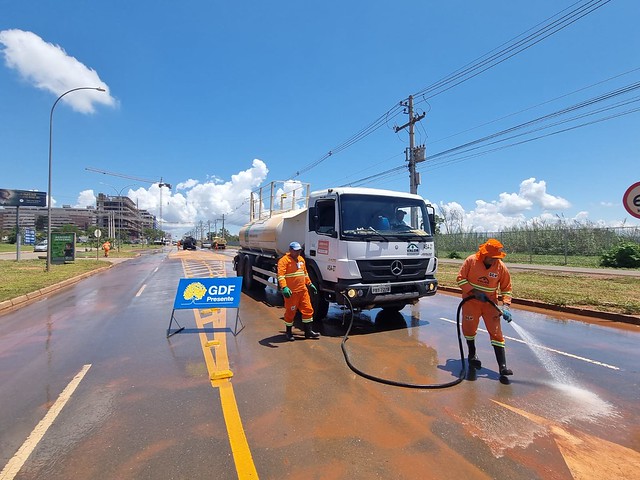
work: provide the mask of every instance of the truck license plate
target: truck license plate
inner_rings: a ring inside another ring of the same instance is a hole
[[[371,293],[373,294],[390,293],[391,291],[391,285],[387,284],[383,285],[375,285],[371,287]]]

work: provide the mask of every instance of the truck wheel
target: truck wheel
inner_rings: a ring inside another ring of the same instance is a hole
[[[312,306],[314,310],[314,320],[320,321],[324,319],[327,315],[329,307],[329,302],[325,298],[322,293],[320,289],[320,285],[318,280],[318,276],[313,268],[308,271],[311,282],[315,285],[318,290],[318,294],[310,293],[311,300]]]
[[[242,276],[243,268],[243,261],[244,257],[242,254],[238,254],[236,258],[235,259],[235,263],[234,265],[237,277]]]
[[[252,276],[253,274],[252,268],[253,266],[253,258],[247,254],[243,262],[243,286],[246,291],[250,291],[255,283]]]

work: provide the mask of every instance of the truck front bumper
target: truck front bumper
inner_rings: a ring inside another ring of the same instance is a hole
[[[334,301],[339,304],[348,304],[343,295],[348,296],[350,304],[355,308],[368,309],[390,305],[413,304],[417,302],[421,297],[434,295],[437,291],[438,281],[434,278],[428,278],[423,280],[392,283],[371,284],[338,282],[336,285],[336,297]]]

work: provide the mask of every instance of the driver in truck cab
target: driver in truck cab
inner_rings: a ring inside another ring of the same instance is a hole
[[[317,290],[310,280],[308,275],[304,258],[300,255],[302,248],[298,242],[290,242],[288,253],[282,256],[278,262],[277,275],[277,280],[283,294],[285,310],[284,319],[286,330],[285,336],[288,341],[295,341],[292,330],[296,310],[300,310],[306,338],[318,339],[320,334],[312,330],[313,314],[314,313],[307,286],[317,295]]]

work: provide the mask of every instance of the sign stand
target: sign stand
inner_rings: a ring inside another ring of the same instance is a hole
[[[175,334],[180,332],[180,331],[184,330],[185,327],[179,325],[178,321],[175,317],[175,309],[173,309],[172,312],[170,322],[168,327],[167,330],[166,338],[168,338]],[[178,329],[172,332],[171,331],[171,326],[173,322],[174,320],[175,322],[178,327]]]
[[[236,316],[234,329],[232,332],[234,336],[237,336],[245,327],[239,315],[239,308],[237,308],[236,311]],[[241,327],[239,331],[238,329],[238,323],[240,323]]]

